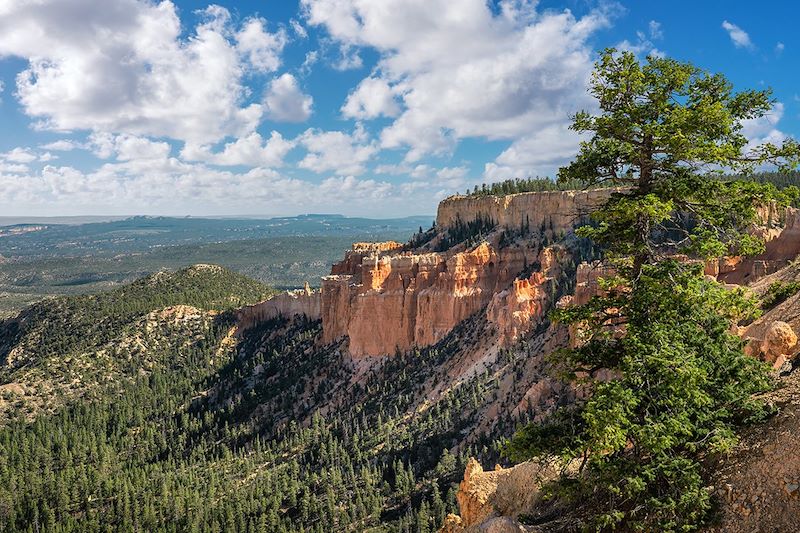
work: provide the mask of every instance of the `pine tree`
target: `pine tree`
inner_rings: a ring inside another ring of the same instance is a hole
[[[592,516],[594,527],[668,531],[693,531],[707,521],[711,503],[699,457],[731,449],[736,441],[736,425],[763,415],[763,407],[750,396],[769,385],[763,364],[744,356],[740,339],[730,333],[730,323],[754,317],[755,303],[740,291],[731,291],[703,278],[701,261],[678,262],[673,256],[683,251],[698,259],[723,255],[753,253],[763,249],[763,243],[746,232],[756,219],[758,207],[788,203],[797,197],[797,189],[778,190],[770,184],[724,179],[704,169],[716,167],[731,172],[747,172],[767,162],[794,168],[800,160],[800,150],[794,141],[751,148],[742,132],[743,121],[764,116],[774,104],[768,91],[735,92],[723,75],[706,73],[690,64],[652,56],[642,65],[632,53],[607,50],[598,60],[590,88],[599,103],[600,114],[577,113],[572,128],[591,135],[574,161],[559,172],[559,179],[623,186],[592,214],[594,225],[582,227],[578,233],[605,247],[607,260],[618,273],[602,284],[607,293],[594,298],[586,305],[557,311],[555,319],[582,326],[584,344],[560,354],[560,363],[569,376],[588,375],[589,398],[561,411],[545,424],[529,425],[515,436],[506,451],[515,459],[555,456],[576,463],[578,475],[566,475],[554,485]],[[594,371],[608,368],[616,378],[609,381],[593,380]]]

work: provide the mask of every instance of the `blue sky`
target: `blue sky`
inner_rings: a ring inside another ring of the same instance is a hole
[[[727,75],[738,89],[772,87],[778,104],[771,115],[747,125],[746,132],[754,142],[800,136],[800,39],[796,30],[800,6],[794,2],[698,1],[645,2],[493,0],[272,0],[232,2],[121,0],[8,0],[0,5],[0,214],[5,215],[278,215],[325,212],[384,217],[433,213],[440,198],[478,183],[531,175],[550,176],[575,154],[578,138],[567,129],[571,112],[594,107],[584,88],[598,49],[611,46],[677,58]]]

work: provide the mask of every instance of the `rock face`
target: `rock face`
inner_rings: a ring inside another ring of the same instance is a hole
[[[488,305],[487,318],[499,328],[504,340],[513,340],[528,330],[544,312],[549,297],[548,282],[560,273],[559,259],[564,255],[555,248],[543,252],[537,241],[501,243],[500,234],[503,229],[514,230],[524,227],[538,235],[543,233],[550,236],[571,231],[592,208],[607,198],[613,191],[606,190],[526,193],[503,196],[471,197],[455,196],[441,202],[437,216],[437,229],[443,230],[460,222],[469,222],[478,218],[491,219],[498,228],[484,243],[470,249],[458,245],[444,252],[427,252],[428,247],[411,252],[398,243],[357,243],[322,281],[321,313],[323,324],[323,342],[329,342],[348,336],[350,354],[355,357],[389,354],[416,346],[430,345],[441,339],[460,322]],[[542,266],[521,279],[516,279],[522,271],[537,262]]]
[[[389,354],[416,346],[430,345],[444,337],[455,325],[486,306],[495,294],[508,288],[525,266],[537,260],[537,249],[523,246],[499,247],[497,243],[484,242],[473,249],[454,253],[445,252],[388,254],[374,253],[361,257],[361,263],[354,262],[352,254],[331,269],[338,274],[322,278],[322,299],[323,341],[328,342],[348,335],[350,354],[355,357]],[[524,280],[515,293],[520,301],[535,301],[538,297],[528,286],[532,280]]]
[[[448,533],[467,533],[488,531],[505,532],[520,532],[529,530],[515,521],[518,515],[531,509],[542,498],[538,488],[546,479],[550,479],[555,474],[555,470],[533,463],[523,463],[507,469],[497,468],[493,471],[485,471],[475,459],[470,458],[456,496],[461,516],[449,515],[441,532]]]
[[[243,331],[260,323],[279,316],[291,317],[297,315],[304,315],[311,319],[316,320],[321,317],[321,295],[319,291],[312,291],[306,283],[305,289],[284,292],[262,302],[241,308],[237,312],[237,323],[239,330]]]
[[[758,227],[753,232],[766,240],[766,249],[763,254],[751,258],[727,257],[714,261],[709,262],[706,267],[706,273],[714,276],[724,283],[741,284],[753,283],[762,278],[784,267],[800,253],[800,210],[789,207],[778,213],[766,212],[761,215],[762,220],[771,224],[778,223],[779,227]]]
[[[436,223],[439,228],[451,227],[459,221],[468,222],[479,218],[490,219],[500,226],[515,228],[526,225],[534,229],[540,228],[546,230],[569,232],[587,213],[610,196],[614,189],[601,189],[586,191],[562,191],[514,194],[503,196],[491,196],[477,197],[456,195],[443,200],[438,207]]]
[[[529,277],[514,280],[509,288],[494,294],[487,308],[487,318],[489,322],[496,325],[503,341],[508,344],[519,338],[529,331],[543,316],[548,308],[552,296],[550,292],[550,282],[559,275],[562,269],[562,261],[566,253],[564,249],[559,247],[549,247],[542,250],[538,259],[541,266],[539,271],[533,272]]]

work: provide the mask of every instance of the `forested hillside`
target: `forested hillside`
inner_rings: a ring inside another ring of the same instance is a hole
[[[515,424],[508,416],[488,417],[486,410],[501,403],[516,404],[527,388],[521,384],[542,379],[541,336],[480,363],[482,370],[455,384],[447,375],[470,360],[463,347],[492,336],[482,315],[467,321],[434,346],[389,358],[367,370],[346,360],[342,344],[319,346],[320,322],[301,319],[275,319],[234,338],[230,308],[262,297],[269,289],[219,267],[198,266],[175,273],[162,273],[102,295],[54,299],[38,304],[0,326],[3,342],[0,384],[0,531],[434,531],[455,507],[455,488],[468,455],[491,461],[499,459],[497,435],[510,435]],[[516,375],[521,385],[510,392],[501,387]],[[449,390],[432,392],[446,383]]]

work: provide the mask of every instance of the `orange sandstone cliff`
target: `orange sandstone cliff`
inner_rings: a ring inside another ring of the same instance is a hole
[[[239,325],[242,330],[279,315],[289,316],[299,314],[322,320],[323,343],[347,338],[349,354],[354,358],[390,354],[436,343],[462,321],[478,312],[485,312],[489,322],[497,327],[501,340],[512,341],[526,332],[543,317],[554,295],[552,281],[561,274],[570,255],[564,246],[551,243],[571,234],[574,227],[582,223],[589,212],[612,193],[612,189],[588,191],[523,193],[497,197],[453,196],[440,203],[435,226],[425,243],[418,246],[405,245],[392,241],[384,243],[356,243],[322,280],[320,290],[285,293],[239,311]],[[486,225],[486,233],[463,238],[453,228],[466,226],[477,219]]]
[[[321,311],[324,343],[344,337],[349,338],[349,352],[354,357],[388,354],[434,343],[441,339],[463,320],[488,306],[487,318],[498,326],[504,339],[513,340],[526,331],[545,311],[548,301],[548,282],[561,271],[560,262],[566,255],[560,247],[544,247],[542,240],[570,233],[592,208],[609,196],[611,190],[597,190],[514,194],[502,197],[477,197],[455,196],[444,200],[439,207],[436,226],[437,236],[429,243],[414,250],[407,250],[392,243],[370,247],[360,244],[347,253],[343,261],[334,265],[329,276],[323,278]],[[470,247],[460,243],[445,251],[432,251],[448,229],[459,223],[465,224],[478,219],[491,222],[495,229],[478,245]],[[534,264],[541,266],[521,278],[521,273]],[[515,236],[507,239],[506,231]]]

